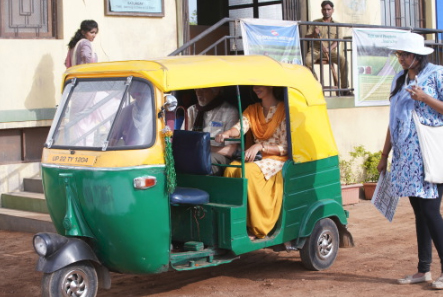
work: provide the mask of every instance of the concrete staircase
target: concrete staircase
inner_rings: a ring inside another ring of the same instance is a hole
[[[55,232],[55,229],[51,221],[48,211],[43,191],[42,183],[41,179],[36,178],[32,179],[24,179],[24,191],[20,192],[2,193],[0,200],[0,229],[3,230],[25,232],[33,233],[42,232]]]

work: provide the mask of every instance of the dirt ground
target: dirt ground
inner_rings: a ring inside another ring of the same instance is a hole
[[[408,200],[403,198],[400,202],[392,224],[388,222],[369,202],[361,200],[358,204],[346,207],[350,212],[349,229],[353,235],[356,247],[340,250],[336,261],[329,270],[318,272],[307,271],[303,268],[298,252],[275,252],[268,250],[262,250],[247,254],[232,263],[210,268],[185,272],[170,272],[157,275],[126,275],[112,274],[112,288],[109,290],[99,289],[98,297],[189,296],[313,296],[332,296],[349,297],[360,296],[443,296],[443,291],[430,290],[430,284],[400,285],[395,284],[396,279],[416,270],[416,247],[413,215]],[[34,270],[37,259],[31,243],[33,234],[24,233],[0,231],[0,297],[21,296],[40,296],[40,283],[42,274]],[[434,249],[434,263],[432,270],[434,280],[440,273],[437,256]]]

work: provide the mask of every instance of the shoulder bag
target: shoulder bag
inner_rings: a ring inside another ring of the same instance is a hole
[[[443,183],[443,126],[428,126],[421,123],[415,110],[414,109],[412,113],[417,132],[424,165],[425,181],[432,183]]]

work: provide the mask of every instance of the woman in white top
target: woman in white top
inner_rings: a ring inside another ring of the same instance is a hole
[[[98,25],[96,21],[92,20],[83,20],[79,28],[71,39],[68,45],[69,49],[67,56],[65,60],[65,64],[66,68],[77,65],[82,64],[89,63],[93,63],[98,61],[97,56],[93,49],[92,43],[98,33]]]

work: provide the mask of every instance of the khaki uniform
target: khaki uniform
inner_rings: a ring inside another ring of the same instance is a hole
[[[337,47],[328,53],[332,63],[339,64],[340,72],[340,88],[344,89],[348,87],[348,70],[346,61],[345,56],[341,53],[337,53]],[[309,49],[305,58],[305,66],[311,69],[316,79],[318,79],[316,74],[313,68],[313,63],[319,62],[321,50],[321,42],[325,48],[329,48],[329,44],[334,42],[324,41],[313,41],[313,47]],[[337,39],[338,37],[343,38],[343,34],[341,28],[332,26],[318,26],[320,33],[320,38],[324,38]],[[310,35],[314,33],[315,26],[310,26],[306,35]],[[315,22],[323,22],[322,18],[312,21]],[[337,21],[331,20],[331,23],[338,23]],[[338,63],[338,57],[340,57],[340,63]]]

